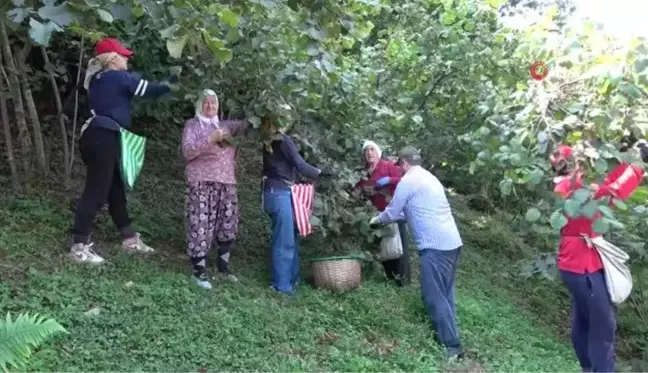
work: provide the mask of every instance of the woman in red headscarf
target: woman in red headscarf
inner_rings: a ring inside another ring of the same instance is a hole
[[[616,310],[607,290],[603,264],[596,248],[590,247],[585,240],[583,234],[593,238],[600,235],[593,230],[593,222],[600,217],[600,212],[591,219],[584,216],[571,217],[566,216],[567,222],[561,229],[557,265],[562,279],[569,291],[572,301],[572,341],[574,349],[583,371],[588,372],[614,372],[614,343],[616,327]],[[552,167],[557,176],[554,180],[555,186],[554,191],[563,198],[567,198],[577,190],[583,187],[583,170],[571,146],[560,145],[550,159]],[[594,199],[609,197],[625,199],[638,187],[644,175],[644,170],[628,163],[621,163],[608,174],[601,186],[594,185]]]

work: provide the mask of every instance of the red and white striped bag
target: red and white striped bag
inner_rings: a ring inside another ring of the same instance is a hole
[[[310,223],[310,216],[312,215],[312,211],[314,196],[314,186],[311,184],[295,184],[291,186],[291,190],[293,205],[294,220],[296,225],[297,225],[300,236],[305,237],[312,233],[312,227]]]

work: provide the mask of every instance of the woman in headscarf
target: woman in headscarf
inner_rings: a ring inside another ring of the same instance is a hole
[[[73,238],[70,255],[76,261],[95,264],[105,261],[92,250],[93,243],[89,240],[93,222],[99,210],[107,200],[112,219],[122,236],[122,247],[129,252],[149,253],[155,250],[142,242],[140,235],[133,230],[128,212],[125,189],[120,170],[120,128],[129,129],[131,124],[130,102],[135,97],[158,97],[170,91],[169,83],[156,83],[143,79],[136,74],[127,71],[127,63],[134,53],[122,45],[117,39],[106,38],[95,44],[95,57],[89,61],[84,82],[84,86],[88,92],[88,102],[92,117],[82,126],[79,147],[82,159],[87,168],[85,186],[77,206],[72,230]],[[175,81],[176,77],[172,77],[170,81]]]
[[[292,295],[299,280],[300,265],[299,258],[299,235],[295,224],[291,188],[297,178],[297,173],[310,179],[315,179],[325,176],[330,176],[330,172],[313,166],[307,163],[299,153],[295,144],[291,138],[278,130],[277,126],[271,119],[266,117],[262,120],[261,135],[263,141],[262,202],[263,208],[272,220],[272,287],[275,291],[288,295]]]
[[[363,156],[367,168],[368,178],[357,183],[356,187],[362,189],[365,195],[369,197],[373,205],[381,212],[385,209],[389,202],[401,177],[401,172],[398,166],[393,163],[386,160],[382,159],[382,152],[379,146],[373,141],[365,141],[362,148]],[[401,219],[398,223],[399,234],[401,238],[403,250],[403,255],[399,258],[388,260],[382,262],[387,277],[399,286],[404,286],[410,283],[411,279],[411,266],[408,252],[407,227],[405,221]]]
[[[598,212],[589,218],[584,215],[573,217],[565,215],[567,222],[560,230],[560,239],[557,260],[557,268],[572,298],[572,324],[571,337],[574,350],[584,372],[614,372],[614,346],[616,327],[616,310],[607,289],[603,263],[597,249],[589,246],[583,235],[593,238],[600,236],[594,229],[593,223],[602,216]],[[584,170],[572,147],[560,145],[550,158],[551,165],[556,176],[554,192],[562,198],[567,199],[577,190],[584,187],[583,180]],[[593,199],[597,200],[607,197],[627,199],[640,183],[644,175],[644,170],[629,163],[621,163],[608,174],[601,185],[592,185],[594,190]],[[641,148],[642,158],[647,162],[646,151]]]
[[[186,211],[186,223],[187,253],[190,258],[195,281],[201,288],[212,289],[207,272],[207,260],[212,245],[216,244],[218,248],[217,268],[221,277],[234,281],[238,279],[229,272],[229,261],[232,245],[237,236],[239,217],[235,172],[236,162],[236,148],[227,142],[230,138],[244,133],[249,125],[248,120],[218,120],[219,101],[215,92],[209,88],[201,92],[195,106],[195,117],[186,121],[183,136],[183,154],[186,162],[185,173],[188,185]]]

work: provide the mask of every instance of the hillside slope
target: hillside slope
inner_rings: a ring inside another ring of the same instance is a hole
[[[441,349],[434,343],[419,293],[418,283],[402,291],[387,284],[376,266],[366,266],[361,289],[344,295],[331,294],[304,286],[294,302],[275,295],[268,289],[266,255],[269,240],[268,221],[259,208],[259,156],[249,143],[239,153],[239,196],[242,208],[241,234],[233,255],[233,266],[242,282],[217,284],[211,294],[191,285],[183,247],[184,237],[183,215],[184,187],[177,143],[150,142],[143,178],[129,201],[136,225],[159,251],[146,259],[121,253],[112,225],[106,213],[99,218],[95,239],[108,264],[98,267],[79,266],[67,260],[63,245],[70,220],[69,197],[56,191],[56,186],[42,185],[20,194],[0,196],[0,313],[39,312],[54,317],[70,330],[70,334],[51,341],[33,357],[29,371],[234,371],[245,370],[278,371],[579,371],[578,366],[566,339],[554,333],[564,328],[567,317],[566,297],[559,287],[519,282],[514,275],[515,254],[508,242],[513,235],[503,223],[468,209],[458,195],[451,199],[466,244],[459,271],[458,312],[462,336],[470,358],[461,366],[444,366]],[[318,246],[305,243],[303,257],[317,253]],[[558,313],[541,311],[548,306],[561,308]]]

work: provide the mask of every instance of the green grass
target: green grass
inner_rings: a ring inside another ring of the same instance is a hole
[[[71,218],[68,195],[40,186],[0,198],[0,313],[38,312],[56,319],[71,333],[46,343],[30,361],[29,371],[461,371],[580,371],[565,336],[555,333],[567,324],[568,310],[565,296],[554,284],[523,282],[515,276],[514,260],[504,238],[512,233],[496,220],[487,227],[478,224],[482,216],[465,207],[457,196],[453,203],[466,244],[458,272],[458,311],[461,333],[469,358],[461,365],[444,364],[440,347],[434,343],[417,284],[400,290],[386,283],[375,263],[364,266],[362,288],[346,294],[332,294],[302,285],[295,300],[276,295],[268,289],[268,268],[266,258],[269,236],[267,219],[260,210],[258,194],[259,160],[253,150],[243,149],[239,155],[239,196],[242,207],[241,233],[231,260],[241,283],[217,283],[211,294],[191,285],[183,247],[184,237],[183,211],[184,193],[181,164],[176,144],[165,145],[151,141],[145,172],[129,203],[138,228],[159,251],[145,258],[122,253],[116,244],[118,238],[107,216],[100,216],[95,236],[108,263],[98,267],[81,266],[67,261],[64,243]],[[302,257],[317,253],[318,242],[305,242]],[[558,312],[539,310],[539,306],[561,308]],[[309,267],[305,261],[301,269],[305,275]]]

